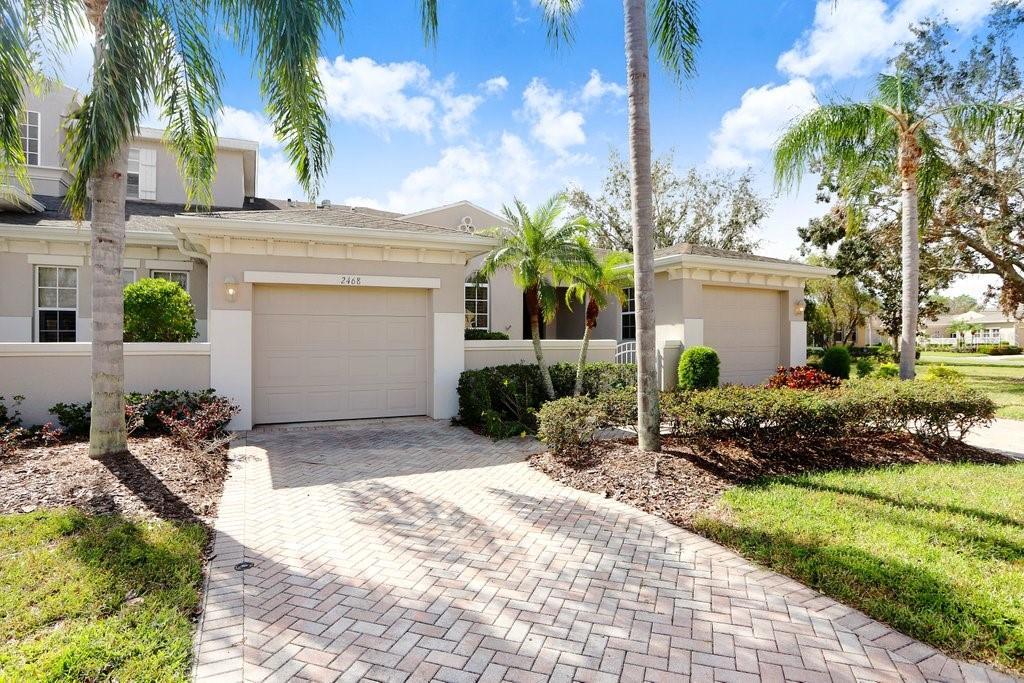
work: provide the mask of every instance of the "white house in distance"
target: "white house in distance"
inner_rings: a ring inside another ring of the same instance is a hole
[[[988,309],[977,311],[970,311],[960,314],[939,316],[936,320],[924,321],[925,333],[923,341],[931,345],[943,345],[956,346],[957,336],[949,329],[956,323],[965,323],[978,326],[978,332],[968,336],[968,341],[977,344],[999,344],[1024,345],[1024,321],[1016,317],[995,309]]]
[[[143,130],[131,146],[124,281],[158,276],[178,282],[191,293],[198,313],[201,344],[129,344],[125,354],[128,389],[215,387],[243,408],[231,426],[248,430],[253,424],[412,415],[450,418],[457,410],[456,384],[463,368],[533,359],[522,295],[504,272],[488,283],[476,283],[478,263],[494,241],[478,232],[501,221],[501,217],[466,201],[406,214],[367,208],[255,198],[257,147],[252,141],[220,139],[213,211],[185,213],[182,183],[172,156],[160,141],[161,131]],[[0,395],[24,394],[26,423],[46,421],[46,408],[59,400],[88,401],[88,346],[91,311],[88,225],[76,226],[60,207],[70,177],[59,154],[63,115],[76,93],[59,87],[43,98],[30,98],[22,130],[30,165],[31,195],[7,187],[0,208]],[[804,281],[831,275],[831,271],[795,262],[681,244],[655,253],[657,342],[665,387],[672,385],[681,348],[706,343],[721,354],[723,382],[760,383],[779,366],[805,362],[806,329],[802,314]],[[615,347],[636,337],[632,300],[600,313],[594,358],[612,360]],[[575,358],[583,331],[583,306],[562,306],[543,332],[555,360]],[[466,326],[508,333],[511,341],[463,341]]]

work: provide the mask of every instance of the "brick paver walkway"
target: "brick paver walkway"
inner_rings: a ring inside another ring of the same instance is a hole
[[[791,580],[748,563],[727,549],[634,508],[558,485],[521,461],[530,442],[498,443],[426,418],[253,433],[239,443],[221,507],[206,603],[197,641],[197,678],[202,681],[313,680],[579,680],[768,681],[1010,680],[981,667],[957,662]],[[253,562],[252,568],[236,570],[241,561]]]

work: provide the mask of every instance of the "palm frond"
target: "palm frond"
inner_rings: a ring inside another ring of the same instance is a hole
[[[651,12],[652,17],[650,29],[652,45],[659,59],[666,69],[678,80],[694,76],[696,72],[696,52],[701,42],[698,25],[698,10],[696,0],[654,0]]]
[[[103,32],[98,38],[101,44],[100,57],[94,65],[92,89],[79,106],[70,114],[63,149],[68,166],[77,170],[65,196],[65,203],[76,220],[84,218],[90,178],[120,153],[125,143],[137,133],[139,119],[146,108],[146,97],[153,89],[153,77],[159,55],[155,28],[158,17],[153,14],[152,7],[143,0],[110,0],[103,17]]]
[[[429,45],[436,44],[439,29],[438,12],[438,0],[420,0],[421,22],[421,27],[424,37],[425,42]]]
[[[575,16],[581,4],[581,0],[538,0],[546,27],[547,39],[553,46],[570,45],[575,41]]]
[[[0,3],[0,44],[3,48],[0,52],[0,180],[12,176],[17,184],[28,190],[29,183],[20,134],[20,120],[23,110],[24,88],[32,70],[29,36],[23,14],[24,8],[11,0]]]
[[[876,80],[876,85],[878,96],[878,102],[895,111],[906,114],[916,112],[921,108],[923,101],[922,92],[920,84],[902,69],[898,69],[895,73],[884,73],[879,75]]]
[[[1006,134],[1015,141],[1024,141],[1024,106],[1017,102],[970,102],[953,105],[941,111],[951,120],[952,126],[967,138],[977,138],[986,136],[997,130]]]
[[[166,5],[164,13],[156,27],[160,57],[158,61],[159,71],[155,92],[158,104],[168,122],[164,138],[176,154],[179,171],[185,185],[187,204],[197,203],[208,208],[212,203],[212,185],[216,172],[216,142],[215,117],[221,106],[220,91],[221,72],[210,48],[206,19],[198,4],[173,2]]]

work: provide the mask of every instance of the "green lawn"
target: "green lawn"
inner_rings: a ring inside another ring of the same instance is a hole
[[[733,547],[758,562],[797,579],[896,628],[956,656],[987,661],[1024,674],[1024,463],[1012,465],[922,465],[851,472],[839,471],[782,478],[726,491],[716,514],[695,521],[701,533]]]
[[[76,511],[62,510],[0,516],[0,647],[0,681],[108,680],[135,681],[188,680],[193,628],[190,618],[197,606],[206,533],[202,526],[152,522],[133,522],[117,516],[90,516]]]
[[[943,356],[939,362],[949,365],[955,365],[956,369],[967,376],[967,382],[987,394],[997,405],[997,417],[1024,420],[1024,362],[1002,365],[984,364],[976,360],[971,364],[968,359],[959,359],[952,361]],[[918,372],[923,372],[928,364],[932,364],[932,358],[922,355],[922,361],[917,368]]]

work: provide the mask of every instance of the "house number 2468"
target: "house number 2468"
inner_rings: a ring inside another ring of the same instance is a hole
[[[362,280],[361,276],[353,276],[341,275],[339,284],[344,285],[362,285]]]

